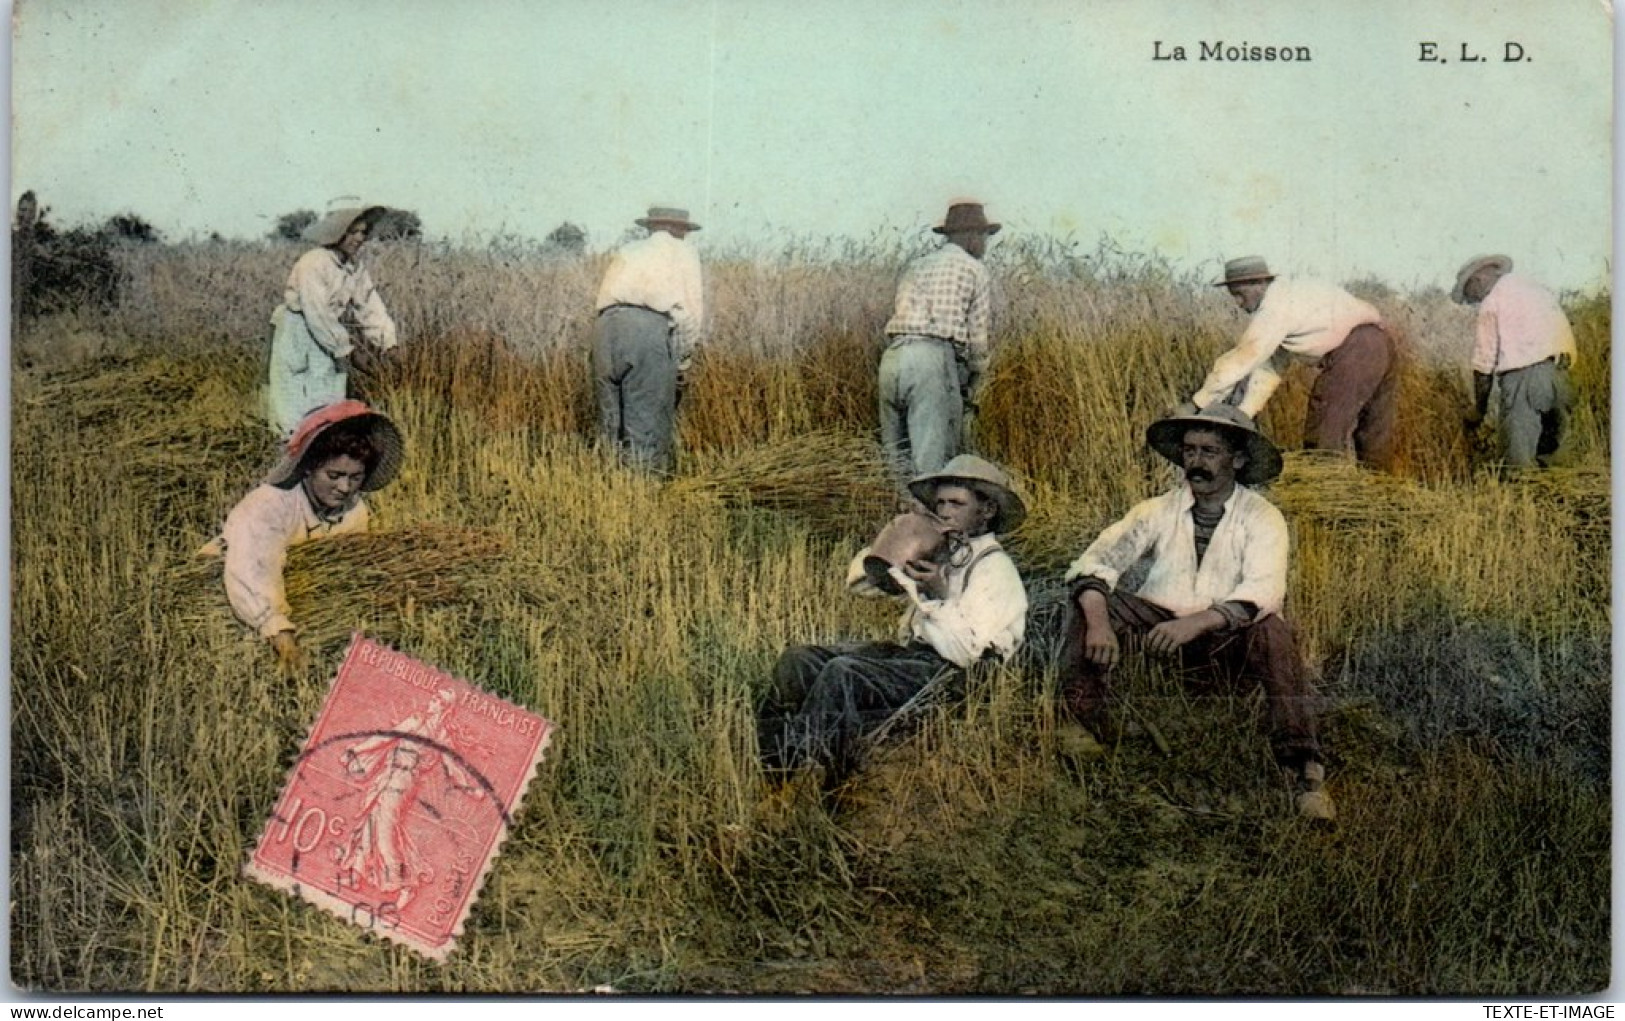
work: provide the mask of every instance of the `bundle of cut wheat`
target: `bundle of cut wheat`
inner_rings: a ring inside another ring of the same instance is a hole
[[[1453,511],[1449,497],[1412,481],[1395,475],[1363,469],[1345,455],[1327,451],[1292,451],[1284,453],[1284,471],[1267,489],[1268,496],[1292,522],[1306,522],[1337,531],[1389,531],[1414,526],[1420,519],[1431,519]]]
[[[730,506],[747,506],[784,512],[801,520],[815,531],[833,535],[865,534],[872,531],[899,507],[899,491],[893,486],[878,447],[870,441],[848,435],[813,433],[724,455],[702,458],[693,474],[678,481],[673,488],[685,493],[711,493]]]
[[[1572,533],[1580,548],[1586,550],[1605,550],[1611,541],[1611,476],[1608,466],[1593,464],[1557,467],[1521,474],[1517,479],[1530,489],[1539,501],[1549,504],[1567,513],[1574,521]]]
[[[342,536],[290,548],[284,572],[285,592],[303,640],[318,646],[341,640],[358,626],[392,622],[410,607],[429,608],[476,602],[483,578],[500,569],[509,547],[503,538],[490,532],[444,525],[421,525],[393,531]],[[216,559],[192,558],[174,565],[169,582],[182,593],[180,616],[194,620],[229,617]]]
[[[31,403],[69,409],[77,427],[126,427],[134,421],[146,421],[191,402],[201,389],[210,390],[224,386],[221,372],[206,362],[153,357],[132,364],[129,358],[105,357],[72,369],[43,376],[29,398]],[[152,414],[132,414],[132,409],[141,409]]]

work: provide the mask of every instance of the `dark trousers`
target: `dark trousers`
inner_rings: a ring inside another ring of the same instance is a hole
[[[1272,749],[1279,764],[1295,769],[1307,761],[1320,761],[1320,750],[1311,703],[1314,697],[1289,623],[1278,615],[1269,615],[1239,630],[1213,632],[1194,639],[1178,651],[1178,670],[1186,682],[1196,681],[1199,690],[1242,690],[1256,683],[1264,689]],[[1075,601],[1068,607],[1060,669],[1061,695],[1065,711],[1087,726],[1104,722],[1111,672],[1085,658],[1085,620]],[[1174,618],[1173,614],[1130,593],[1112,592],[1106,597],[1110,624],[1119,641],[1143,635],[1156,625]]]
[[[765,768],[786,771],[817,765],[825,767],[825,786],[837,786],[858,767],[863,737],[870,735],[940,673],[956,669],[928,646],[885,643],[850,644],[831,646],[791,646],[780,657],[775,667],[772,687],[758,711],[758,745]]]
[[[670,474],[674,467],[678,367],[671,351],[671,320],[664,314],[634,306],[611,306],[598,315],[592,359],[593,373],[600,414],[600,435],[615,447],[633,464],[656,473]]]
[[[1304,430],[1304,448],[1352,452],[1364,464],[1379,470],[1390,470],[1394,462],[1399,378],[1395,349],[1391,337],[1378,326],[1367,324],[1353,329],[1339,347],[1322,357],[1320,370],[1310,392]]]

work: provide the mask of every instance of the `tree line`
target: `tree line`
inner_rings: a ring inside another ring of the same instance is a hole
[[[113,252],[119,246],[157,244],[165,241],[161,232],[133,210],[116,214],[95,225],[60,229],[49,220],[50,208],[40,204],[33,190],[20,196],[12,228],[12,296],[14,321],[79,307],[109,308],[116,304],[125,281]],[[416,211],[389,207],[373,225],[372,238],[380,241],[417,242],[423,239],[423,224]],[[302,242],[304,231],[320,218],[312,209],[299,209],[278,216],[265,238],[279,242]],[[543,251],[570,257],[585,253],[587,234],[581,227],[566,220],[544,238]],[[211,241],[224,241],[217,232],[208,236]]]

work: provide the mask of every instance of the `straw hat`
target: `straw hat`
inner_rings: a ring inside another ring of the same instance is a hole
[[[962,454],[953,458],[939,471],[918,476],[908,484],[909,491],[927,507],[933,507],[937,488],[943,484],[965,485],[994,501],[998,509],[989,524],[990,532],[1001,533],[1012,531],[1020,525],[1027,513],[1024,503],[1012,488],[1012,482],[1007,473],[983,458],[972,454]]]
[[[1452,294],[1453,301],[1462,304],[1465,300],[1464,289],[1468,281],[1479,271],[1486,268],[1495,268],[1500,276],[1512,271],[1513,262],[1510,257],[1503,255],[1481,255],[1470,260],[1460,269]]]
[[[312,412],[301,421],[288,441],[282,458],[264,479],[267,484],[286,488],[304,475],[311,450],[318,437],[335,428],[364,435],[379,453],[378,463],[362,482],[361,491],[376,491],[391,482],[404,460],[404,441],[397,427],[385,416],[372,410],[362,401],[348,399],[327,405]]]
[[[336,244],[341,240],[357,220],[366,219],[369,225],[386,211],[386,207],[378,206],[334,209],[305,229],[302,236],[305,240],[324,247]]]
[[[1224,278],[1213,282],[1213,286],[1228,286],[1232,284],[1263,280],[1271,280],[1275,278],[1268,268],[1265,259],[1259,256],[1248,256],[1226,261],[1224,269]]]
[[[1176,465],[1182,465],[1181,447],[1185,433],[1192,428],[1219,429],[1235,440],[1239,450],[1246,455],[1246,464],[1237,475],[1237,481],[1245,485],[1254,486],[1269,482],[1279,475],[1283,466],[1282,457],[1273,443],[1258,430],[1252,419],[1233,405],[1215,403],[1193,414],[1177,414],[1153,423],[1147,430],[1147,443],[1158,453]]]
[[[944,235],[979,232],[990,236],[999,232],[1002,227],[1001,223],[991,223],[987,220],[982,203],[966,200],[952,203],[942,223],[932,228],[935,233]]]
[[[690,231],[696,231],[701,229],[700,225],[689,220],[688,210],[676,207],[667,207],[653,206],[648,209],[646,216],[635,221],[637,225],[650,229],[657,229],[664,226],[675,226]]]

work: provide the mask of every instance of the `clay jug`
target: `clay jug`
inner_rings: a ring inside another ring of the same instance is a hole
[[[863,565],[866,576],[871,583],[888,594],[902,594],[902,589],[888,572],[892,566],[900,567],[910,560],[931,560],[946,562],[953,551],[952,531],[940,519],[916,512],[908,512],[893,518],[882,530],[873,543]]]

